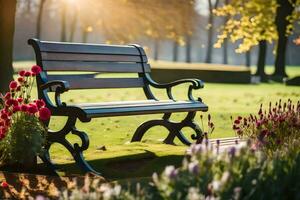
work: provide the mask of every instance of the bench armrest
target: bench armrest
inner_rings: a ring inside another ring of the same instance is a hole
[[[53,80],[55,81],[50,81],[42,85],[41,85],[39,89],[43,91],[42,92],[46,100],[46,104],[51,104],[49,105],[53,106],[51,102],[51,101],[46,93],[50,90],[55,92],[55,102],[57,107],[64,106],[66,106],[67,105],[63,102],[61,102],[60,95],[65,92],[69,90],[69,83],[65,81]]]
[[[168,97],[173,100],[174,100],[174,98],[172,94],[172,88],[179,85],[188,83],[192,84],[189,87],[188,92],[188,96],[189,100],[195,101],[195,100],[192,95],[192,91],[198,89],[200,89],[204,87],[204,82],[198,79],[182,79],[178,80],[168,83],[163,83],[163,84],[155,82],[150,76],[149,74],[146,74],[145,78],[146,78],[148,84],[154,87],[154,88],[165,89],[166,89]],[[201,99],[199,98],[197,99],[201,101]]]

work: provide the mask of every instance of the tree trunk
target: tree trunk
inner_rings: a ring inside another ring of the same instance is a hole
[[[214,28],[214,24],[213,26],[214,20],[213,13],[210,13],[208,19],[208,23],[210,26],[209,30],[208,28],[207,46],[206,57],[205,62],[207,63],[211,63],[212,61],[212,46],[213,40]]]
[[[47,0],[41,0],[39,6],[37,18],[36,31],[36,38],[40,39],[41,35],[41,29],[42,19],[44,7],[44,5],[46,1]]]
[[[245,57],[246,61],[245,65],[248,67],[252,66],[251,65],[251,50],[250,50],[246,52]]]
[[[157,62],[159,55],[159,45],[160,47],[159,43],[159,39],[155,38],[154,41],[154,46],[153,50],[154,50],[153,54],[154,60],[156,60]]]
[[[73,42],[74,38],[75,30],[76,32],[77,17],[78,13],[77,15],[77,10],[76,8],[71,22],[70,31],[69,42]]]
[[[228,64],[228,39],[226,38],[224,39],[223,48],[223,64]],[[225,25],[229,19],[228,17],[224,17],[224,19],[223,24]],[[229,4],[229,0],[225,0],[225,5],[228,5]]]
[[[173,62],[177,62],[178,60],[178,43],[175,41],[174,40],[173,47]]]
[[[61,42],[65,42],[67,38],[66,37],[66,10],[67,8],[66,9],[66,5],[67,7],[66,2],[62,2],[61,15]]]
[[[223,48],[223,64],[228,64],[228,39],[226,39],[228,38],[224,39]]]
[[[1,35],[0,40],[0,92],[3,93],[7,91],[8,89],[9,82],[13,79],[13,69],[12,65],[13,57],[13,42],[15,26],[15,21],[16,5],[17,1],[15,0],[0,0],[0,31]]]
[[[259,42],[259,51],[257,65],[257,70],[255,74],[256,75],[260,77],[263,82],[267,81],[267,75],[265,73],[265,64],[267,48],[267,41],[265,40],[263,40]]]
[[[82,32],[82,41],[83,43],[87,43],[88,32],[87,32],[85,28]]]
[[[186,61],[187,63],[191,63],[191,36],[187,35],[186,38]]]
[[[292,4],[296,1],[294,0],[292,2],[285,0],[277,0],[278,5],[277,12],[275,20],[276,28],[277,26],[278,38],[278,42],[276,51],[275,66],[275,72],[274,70],[273,77],[277,80],[283,81],[282,80],[282,78],[287,77],[287,75],[285,69],[286,64],[285,61],[286,57],[286,53],[288,38],[286,34],[288,24],[289,24],[287,17],[292,14],[294,8]]]

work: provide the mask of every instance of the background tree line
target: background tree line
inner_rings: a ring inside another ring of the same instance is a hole
[[[47,33],[59,30],[56,39],[65,42],[86,42],[95,40],[108,43],[117,43],[121,44],[139,41],[145,41],[151,52],[153,59],[159,59],[166,41],[172,44],[171,50],[173,61],[179,61],[179,50],[185,49],[185,62],[192,62],[192,47],[202,46],[204,55],[203,62],[213,63],[215,36],[220,30],[215,47],[222,48],[222,60],[223,64],[228,64],[228,41],[236,42],[240,45],[237,49],[237,53],[245,53],[246,65],[250,65],[250,52],[255,46],[259,47],[257,75],[265,78],[264,68],[268,43],[276,43],[275,49],[277,50],[274,76],[282,77],[286,76],[284,69],[285,63],[285,54],[287,43],[287,34],[291,34],[291,30],[299,19],[299,0],[187,0],[97,0],[12,0],[8,1],[0,0],[0,30],[1,34],[0,41],[0,91],[4,91],[9,80],[11,80],[13,71],[12,67],[13,37],[15,26],[15,17],[17,17],[16,22],[21,21],[23,26],[27,26],[26,20],[34,22],[33,34],[29,36],[48,40]],[[205,35],[200,43],[194,43],[200,28]],[[199,12],[199,5],[206,10],[206,14]],[[15,45],[19,44],[15,37]],[[19,30],[17,34],[24,34]]]

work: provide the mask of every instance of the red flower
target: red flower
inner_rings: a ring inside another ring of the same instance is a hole
[[[34,114],[39,111],[38,110],[38,109],[36,105],[33,104],[28,107],[28,111],[30,114]]]
[[[11,120],[9,119],[8,118],[5,122],[5,126],[7,127],[11,126]]]
[[[16,89],[16,91],[20,91],[21,90],[21,86],[19,85]]]
[[[20,77],[16,80],[18,80],[18,82],[22,83],[26,80],[22,77]]]
[[[9,108],[12,104],[13,106],[14,100],[13,99],[9,99],[5,102],[5,106],[6,104]]]
[[[35,75],[39,74],[42,70],[40,66],[36,65],[32,66],[31,70]]]
[[[238,119],[233,122],[236,124],[240,124],[240,119],[239,121]]]
[[[8,188],[9,186],[10,185],[6,182],[4,180],[1,184],[1,187],[4,188]]]
[[[10,89],[16,89],[18,85],[19,84],[15,81],[11,81],[9,85]]]
[[[16,106],[20,103],[18,101],[14,99],[13,101],[13,105]]]
[[[44,107],[45,106],[45,102],[42,100],[36,100],[36,104],[38,108]]]
[[[39,112],[39,116],[42,121],[46,121],[49,120],[49,119],[51,115],[51,113],[49,109],[45,107],[44,107],[40,109]]]
[[[14,113],[20,111],[21,109],[21,107],[17,105],[18,106],[15,106],[13,107],[13,111]]]
[[[26,71],[24,75],[24,76],[28,77],[31,76],[31,72],[30,71]]]
[[[20,77],[21,76],[24,76],[25,75],[25,71],[23,70],[19,72]]]
[[[23,102],[23,98],[17,98],[17,100],[20,104],[21,103]]]
[[[1,119],[6,120],[8,117],[9,116],[5,113],[2,113],[1,115]]]
[[[28,106],[26,104],[22,104],[24,105],[21,105],[21,111],[26,112],[28,110]]]
[[[4,97],[5,100],[7,100],[11,98],[11,93],[7,92],[5,96]]]

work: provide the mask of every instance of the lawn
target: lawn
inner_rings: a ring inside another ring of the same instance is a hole
[[[167,131],[163,128],[157,127],[150,130],[144,138],[144,141],[139,143],[131,143],[129,142],[136,128],[143,122],[152,119],[159,118],[163,115],[146,115],[142,116],[101,118],[95,119],[88,123],[79,123],[78,129],[87,132],[90,138],[90,147],[84,154],[87,160],[98,170],[102,172],[105,177],[111,180],[136,177],[145,177],[150,176],[155,171],[161,171],[165,166],[170,164],[177,165],[181,164],[182,156],[187,148],[177,142],[178,145],[166,145],[161,142],[167,135]],[[200,114],[203,114],[205,119],[208,113],[210,113],[216,127],[215,132],[209,137],[213,138],[228,137],[234,136],[231,126],[230,116],[246,115],[257,112],[260,104],[267,105],[280,99],[284,100],[291,99],[295,102],[300,99],[300,92],[299,87],[288,87],[282,84],[274,83],[254,85],[230,84],[218,84],[206,83],[205,88],[194,93],[194,97],[200,96],[209,107],[209,112],[205,113],[199,113],[195,120],[201,124]],[[82,91],[74,91],[66,93],[63,97],[65,102],[87,102],[129,100],[140,100],[145,98],[142,91],[137,89],[102,89],[104,90]],[[55,162],[63,164],[63,168],[67,167],[69,172],[74,173],[78,173],[70,154],[58,145],[54,145],[52,151]],[[51,129],[59,129],[66,120],[60,117],[53,117],[50,125]],[[177,99],[186,99],[187,86],[181,86],[174,90],[176,95]],[[292,76],[300,75],[300,67],[288,67],[288,73]],[[183,119],[185,114],[179,113],[173,115],[172,119],[176,121]],[[30,65],[31,62],[19,62],[14,65],[18,68]],[[165,91],[154,90],[160,98],[166,98]],[[104,145],[107,151],[96,150]],[[71,135],[70,140],[75,141],[79,140]],[[186,134],[190,135],[192,130],[186,129]],[[206,119],[203,128],[206,129]]]

